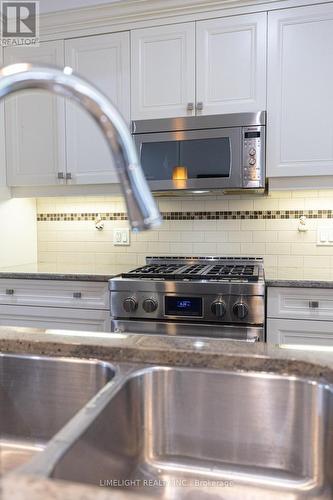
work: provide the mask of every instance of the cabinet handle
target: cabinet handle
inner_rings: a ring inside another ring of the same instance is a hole
[[[189,102],[187,105],[187,111],[190,112],[194,110],[194,104],[193,102]]]
[[[203,109],[203,102],[198,102],[196,106],[196,110],[198,111],[202,111]]]
[[[6,289],[6,295],[14,295],[15,292],[14,289]]]
[[[81,299],[82,297],[82,293],[80,292],[73,292],[73,298],[77,299]]]
[[[319,302],[317,301],[309,301],[309,308],[319,308]]]
[[[67,174],[66,172],[66,180],[71,180],[72,179],[72,175],[69,171]]]
[[[57,173],[57,177],[60,181],[60,179],[64,179],[64,173],[63,172],[59,172]]]

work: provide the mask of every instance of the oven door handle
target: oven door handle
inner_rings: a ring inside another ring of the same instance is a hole
[[[111,324],[111,332],[118,333],[127,333],[150,334],[176,336],[183,336],[199,338],[205,338],[244,341],[252,343],[265,340],[264,335],[264,326],[220,325],[209,323],[196,323],[168,321],[160,321],[152,320],[144,321],[140,320],[112,319]]]

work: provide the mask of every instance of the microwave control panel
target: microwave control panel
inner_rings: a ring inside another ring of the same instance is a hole
[[[242,128],[242,141],[243,145],[242,152],[242,184],[243,188],[265,188],[265,126],[251,126]]]

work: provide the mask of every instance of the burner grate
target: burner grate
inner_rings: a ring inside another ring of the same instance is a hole
[[[254,265],[213,265],[205,274],[205,278],[211,279],[218,278],[245,279],[249,281],[257,281],[259,274],[259,270],[258,266]]]
[[[213,265],[207,262],[205,263],[177,263],[149,264],[121,275],[125,278],[163,279],[168,280],[223,280],[236,281],[234,280],[253,281],[258,281],[259,277],[259,266],[255,264],[241,263],[232,262]]]

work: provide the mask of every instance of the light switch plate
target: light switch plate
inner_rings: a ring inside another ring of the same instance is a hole
[[[130,237],[129,228],[125,229],[121,228],[122,229],[114,229],[113,234],[113,245],[116,246],[129,246],[130,244]]]
[[[317,230],[317,246],[333,246],[333,227],[319,227]]]

